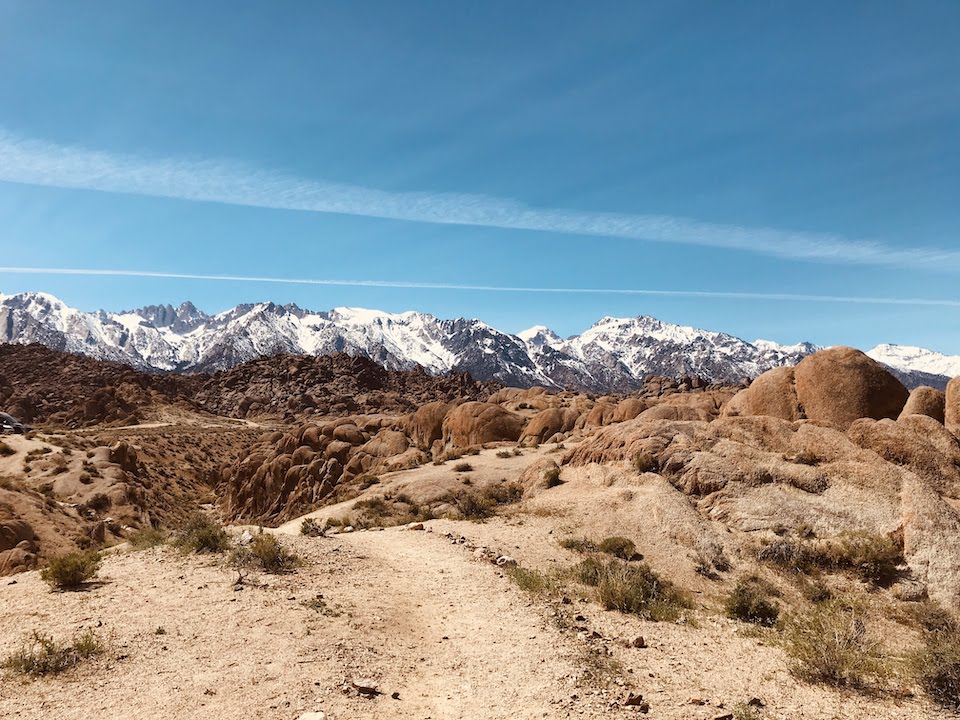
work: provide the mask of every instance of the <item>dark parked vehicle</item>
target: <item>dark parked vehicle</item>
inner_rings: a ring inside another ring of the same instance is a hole
[[[25,425],[10,415],[5,413],[0,413],[0,434],[7,434],[11,433],[16,434],[23,434],[30,430],[31,428]]]

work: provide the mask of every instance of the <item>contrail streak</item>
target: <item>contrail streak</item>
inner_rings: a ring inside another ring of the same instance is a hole
[[[11,274],[129,277],[229,282],[267,283],[326,286],[493,292],[530,293],[621,295],[703,298],[832,303],[952,307],[960,307],[960,300],[823,295],[787,293],[763,293],[730,291],[592,288],[502,286],[374,280],[295,278],[162,272],[131,270],[18,267],[0,267],[0,273]]]
[[[41,186],[69,188],[256,207],[381,218],[424,223],[486,227],[699,246],[750,252],[791,260],[949,271],[960,271],[960,251],[946,248],[904,247],[847,238],[840,235],[718,224],[680,217],[533,207],[510,199],[483,195],[436,192],[391,192],[365,187],[289,176],[228,162],[151,159],[96,151],[19,137],[0,128],[0,181]]]

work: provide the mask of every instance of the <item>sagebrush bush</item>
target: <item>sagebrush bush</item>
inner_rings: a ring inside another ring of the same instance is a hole
[[[879,644],[870,633],[864,612],[857,606],[837,599],[822,603],[789,618],[785,626],[783,640],[784,649],[792,662],[791,670],[796,676],[811,682],[818,682],[836,686],[858,687],[864,684],[866,678],[881,671]]]
[[[522,498],[523,490],[522,486],[515,482],[502,482],[489,485],[481,489],[473,489],[462,492],[452,497],[452,503],[457,509],[462,517],[466,519],[480,520],[491,516],[498,505],[508,504],[517,502]]]
[[[553,588],[554,584],[548,577],[539,571],[527,569],[517,565],[518,566],[508,567],[505,571],[507,576],[511,578],[522,590],[533,593],[543,593]]]
[[[102,652],[102,643],[94,631],[89,629],[74,637],[69,645],[62,645],[56,642],[52,636],[35,631],[19,650],[14,652],[3,661],[3,667],[15,673],[39,676],[60,672],[75,666],[82,660],[93,656]]]
[[[96,576],[101,560],[100,553],[93,551],[67,553],[51,557],[46,567],[41,570],[40,577],[54,588],[62,590],[72,590],[84,587],[88,581]]]
[[[557,487],[563,483],[560,476],[561,472],[559,467],[550,467],[545,469],[543,473],[544,480],[547,488]]]
[[[565,538],[559,542],[561,547],[581,553],[596,552],[598,548],[595,542],[587,538]]]
[[[513,457],[513,453],[509,450],[504,449],[497,452],[496,455],[497,458],[505,459]]]
[[[470,472],[474,470],[474,467],[468,462],[459,462],[452,467],[455,472]]]
[[[321,537],[324,533],[324,527],[314,518],[305,518],[301,524],[300,533],[308,537]]]
[[[658,472],[659,464],[655,457],[651,454],[647,452],[638,452],[633,459],[633,466],[639,473],[654,472]]]
[[[911,657],[910,664],[917,681],[932,700],[941,707],[954,711],[960,710],[960,625],[954,616],[933,603],[927,602],[922,609],[918,609],[918,618],[924,629],[924,646]]]
[[[148,526],[137,530],[127,536],[127,541],[131,549],[138,550],[142,550],[157,546],[166,542],[168,538],[166,533],[159,529]]]
[[[260,531],[247,546],[236,548],[232,554],[232,561],[238,567],[254,567],[270,573],[278,573],[290,572],[299,562],[297,555],[287,550],[272,534]]]
[[[684,609],[690,608],[691,604],[686,594],[668,581],[661,578],[644,563],[629,564],[618,559],[600,560],[596,558],[588,558],[574,567],[574,576],[581,582],[596,589],[597,598],[605,609],[638,615],[646,619],[659,621],[676,620]]]
[[[775,589],[768,583],[754,576],[750,576],[739,580],[726,598],[725,609],[728,616],[732,618],[769,627],[775,624],[779,615],[779,605],[769,599],[777,595]]]
[[[601,541],[598,547],[599,551],[627,561],[635,559],[638,555],[635,544],[631,539],[620,536],[610,536]]]
[[[175,538],[175,545],[185,551],[197,553],[221,553],[229,549],[230,543],[228,535],[221,526],[205,515],[198,513],[188,518],[186,522],[182,525]]]
[[[850,570],[866,581],[879,585],[887,585],[896,578],[899,566],[903,561],[901,542],[885,535],[859,531],[842,533],[834,537],[819,539],[810,538],[790,539],[778,539],[764,546],[758,553],[758,559],[800,572],[807,572],[814,567],[833,571]]]

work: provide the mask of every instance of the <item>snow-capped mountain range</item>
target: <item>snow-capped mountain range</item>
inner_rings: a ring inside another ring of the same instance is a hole
[[[714,382],[737,382],[751,378],[773,367],[792,364],[820,348],[807,342],[788,346],[762,340],[750,343],[727,334],[665,323],[651,317],[603,318],[581,334],[565,339],[540,325],[514,335],[500,331],[476,319],[444,320],[418,312],[393,313],[343,307],[322,313],[274,303],[245,304],[212,316],[189,304],[153,306],[118,313],[78,311],[44,292],[0,295],[0,342],[23,344],[37,342],[59,350],[126,363],[147,371],[208,371],[222,369],[256,357],[278,353],[321,354],[340,352],[368,357],[391,369],[409,369],[419,364],[431,373],[468,371],[477,379],[498,381],[508,385],[582,389],[597,392],[625,392],[638,388],[648,374],[682,377],[693,374]],[[944,385],[947,378],[960,374],[960,359],[915,347],[879,345],[867,354],[891,367],[909,385],[925,384]]]

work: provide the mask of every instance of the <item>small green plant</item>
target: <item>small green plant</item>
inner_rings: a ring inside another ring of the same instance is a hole
[[[779,614],[779,606],[769,599],[777,595],[776,591],[770,584],[755,576],[749,576],[739,580],[725,601],[725,608],[728,616],[735,619],[768,627],[773,626],[777,621]]]
[[[657,472],[659,468],[659,463],[653,455],[647,452],[638,452],[633,459],[633,467],[638,473]]]
[[[174,544],[185,552],[204,553],[221,553],[226,551],[230,544],[228,535],[221,526],[205,515],[198,513],[188,518],[176,535]]]
[[[51,557],[46,567],[41,570],[40,577],[55,589],[62,590],[75,590],[83,588],[89,581],[96,576],[101,560],[100,554],[94,551],[68,553]]]
[[[620,536],[612,536],[606,538],[600,542],[599,547],[600,552],[628,561],[635,559],[638,555],[635,544],[631,539]]]
[[[249,544],[245,547],[236,548],[233,552],[232,557],[233,564],[239,567],[255,567],[270,573],[281,573],[290,572],[299,562],[299,558],[293,553],[284,548],[273,534],[261,532],[255,535]]]
[[[454,472],[470,472],[474,470],[474,467],[468,462],[459,462],[453,466]]]
[[[319,537],[324,535],[324,527],[314,518],[305,518],[301,524],[300,531],[301,534],[308,537]]]
[[[34,631],[21,648],[10,655],[3,662],[3,667],[11,672],[35,676],[41,676],[61,672],[75,666],[85,659],[103,652],[101,641],[93,630],[88,629],[74,637],[68,646],[59,644],[49,635]]]
[[[159,529],[148,526],[139,529],[128,535],[127,540],[131,549],[136,550],[143,550],[164,544],[167,540],[167,533]]]
[[[784,629],[783,643],[785,651],[792,661],[791,671],[799,678],[809,681],[844,687],[861,687],[868,677],[880,672],[879,643],[871,636],[863,610],[854,604],[835,599],[812,607],[806,611],[788,619]]]

